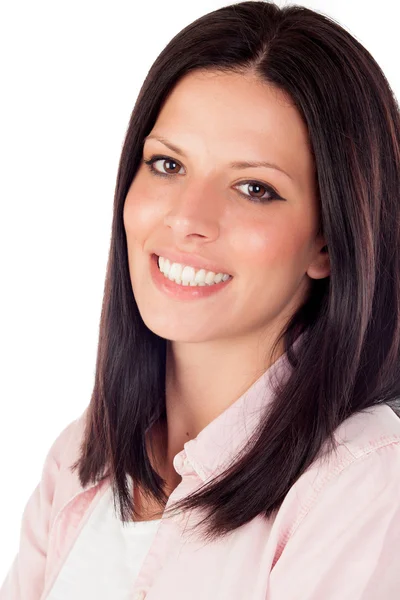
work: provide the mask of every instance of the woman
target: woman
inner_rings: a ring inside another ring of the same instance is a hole
[[[107,272],[94,391],[88,409],[60,434],[47,455],[42,478],[24,510],[19,550],[0,594],[1,600],[121,599],[314,600],[393,600],[398,597],[400,577],[394,556],[400,551],[400,425],[396,402],[400,392],[400,127],[398,106],[383,73],[366,49],[332,19],[299,6],[281,8],[266,2],[243,2],[208,13],[176,35],[153,64],[134,107],[121,156],[116,185],[112,238]]]

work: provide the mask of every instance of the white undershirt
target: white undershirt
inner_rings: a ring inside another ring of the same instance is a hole
[[[132,589],[146,555],[151,545],[161,519],[150,521],[132,521],[124,524],[118,518],[114,511],[111,486],[102,497],[77,538],[48,596],[48,600],[86,600],[91,597],[100,600],[127,600],[132,597]]]

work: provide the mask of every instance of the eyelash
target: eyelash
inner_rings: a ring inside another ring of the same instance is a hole
[[[239,194],[252,202],[256,203],[268,203],[274,200],[282,200],[282,199],[273,188],[269,185],[263,182],[256,180],[248,180],[236,185],[246,185],[252,184],[259,185],[267,190],[265,192],[270,194],[270,198],[254,198],[248,195],[238,191]],[[168,156],[162,155],[153,155],[147,160],[142,160],[148,167],[150,172],[154,175],[162,177],[171,177],[178,174],[176,173],[161,173],[155,169],[152,164],[160,160],[170,161],[182,166],[178,161]]]

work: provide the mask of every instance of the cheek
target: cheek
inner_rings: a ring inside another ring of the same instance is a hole
[[[139,180],[135,180],[129,190],[125,200],[123,212],[123,220],[126,233],[128,238],[133,237],[139,239],[145,239],[159,218],[159,205],[146,194],[145,186],[141,185]]]
[[[275,268],[284,269],[286,264],[290,269],[303,263],[305,246],[308,240],[306,232],[299,228],[298,223],[292,223],[287,220],[282,224],[271,218],[267,224],[253,221],[235,232],[232,242],[236,256],[243,264],[252,265],[252,270],[259,273],[261,269]]]

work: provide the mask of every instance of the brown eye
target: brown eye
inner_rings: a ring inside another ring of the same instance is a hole
[[[252,193],[249,194],[251,197],[262,198],[267,190],[266,186],[263,186],[262,184],[255,182],[247,182],[249,183],[242,184],[240,185],[244,185],[249,186],[248,189]],[[251,191],[250,188],[254,189]]]
[[[176,174],[179,172],[179,168],[178,171],[174,170],[178,167],[176,166],[180,167],[179,163],[172,159],[168,157],[164,156],[154,156],[147,160],[143,161],[149,166],[150,171],[156,175],[165,176]],[[154,163],[160,162],[166,164],[173,165],[168,167],[167,168],[167,172],[160,172],[159,170],[154,168]]]
[[[269,186],[260,182],[256,181],[246,181],[236,186],[236,187],[247,186],[249,190],[253,188],[253,193],[245,193],[239,192],[246,197],[255,201],[267,202],[271,201],[275,199],[281,199],[279,195]]]

